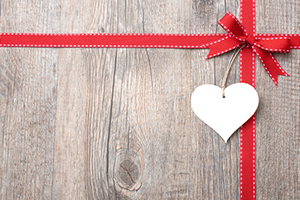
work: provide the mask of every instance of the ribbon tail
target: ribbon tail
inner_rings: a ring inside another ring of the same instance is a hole
[[[219,55],[227,52],[234,49],[240,45],[240,41],[239,41],[234,38],[230,36],[227,36],[219,40],[217,40],[206,45],[210,50],[209,54],[207,55],[206,59],[217,56]]]
[[[253,50],[257,55],[258,56],[267,72],[273,81],[276,86],[278,82],[278,75],[287,76],[289,76],[282,68],[279,64],[275,58],[272,54],[272,53],[261,49],[257,47],[253,46]]]

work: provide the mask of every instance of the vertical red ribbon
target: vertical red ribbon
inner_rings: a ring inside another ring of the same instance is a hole
[[[256,141],[255,143],[256,135],[255,124],[256,120],[254,115],[241,127],[240,134],[240,200],[251,200],[256,198],[256,188],[255,163]],[[247,83],[255,87],[255,55],[251,47],[246,47],[241,51],[240,58],[240,82]],[[240,0],[240,20],[243,24],[250,34],[255,34],[256,25],[255,22],[255,0]]]

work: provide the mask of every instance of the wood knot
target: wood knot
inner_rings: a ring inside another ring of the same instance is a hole
[[[131,188],[138,182],[140,174],[138,167],[134,161],[132,159],[128,158],[127,159],[121,162],[119,166],[118,174],[123,183],[126,188]]]
[[[130,199],[140,199],[141,195],[143,194],[140,189],[142,189],[144,184],[145,178],[145,162],[143,148],[144,147],[143,140],[141,140],[141,136],[134,130],[132,128],[131,130],[122,134],[119,134],[119,138],[116,141],[115,161],[113,165],[114,166],[113,170],[113,184],[114,182],[113,190],[124,197],[126,196]]]
[[[128,150],[124,151],[120,151],[117,157],[115,165],[115,170],[114,174],[115,174],[114,180],[115,186],[119,187],[119,188],[128,192],[137,192],[142,186],[144,179],[144,156],[142,151],[141,150],[137,151]]]

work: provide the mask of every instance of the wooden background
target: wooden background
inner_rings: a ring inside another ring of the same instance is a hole
[[[0,154],[1,160],[0,181],[1,199],[148,199],[219,199],[230,200],[239,199],[239,132],[235,133],[227,144],[213,131],[198,119],[190,108],[190,99],[192,91],[201,84],[220,84],[231,53],[208,60],[204,60],[209,50],[153,49],[68,49],[0,48]],[[228,11],[239,17],[239,0],[17,0],[1,0],[0,32],[65,33],[196,33],[224,33],[217,21]],[[256,59],[256,83],[260,101],[257,117],[257,199],[300,199],[300,50],[294,50],[288,55],[274,55],[291,77],[279,77],[279,85],[275,87],[259,60]],[[300,0],[256,0],[257,33],[300,33]],[[228,84],[239,82],[239,67],[237,59],[229,77]]]

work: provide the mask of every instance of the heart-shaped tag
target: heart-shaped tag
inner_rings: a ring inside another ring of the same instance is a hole
[[[244,83],[237,83],[227,87],[225,90],[225,98],[222,97],[222,90],[220,87],[213,85],[204,85],[200,86],[193,92],[191,100],[191,104],[192,108],[197,116],[204,122],[213,129],[223,138],[226,144],[230,136],[242,125],[254,114],[258,106],[259,100],[258,95],[256,91],[251,85]]]

